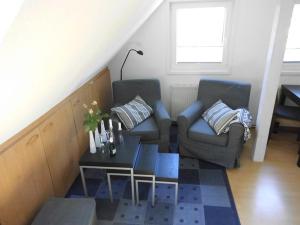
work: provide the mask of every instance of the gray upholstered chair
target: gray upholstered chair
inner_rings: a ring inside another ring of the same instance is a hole
[[[115,81],[112,83],[113,93],[113,98],[114,106],[117,106],[125,104],[132,100],[137,95],[141,96],[146,102],[149,105],[153,108],[154,112],[153,116],[147,119],[137,126],[131,130],[127,131],[130,135],[137,135],[141,137],[142,143],[154,143],[159,144],[160,150],[162,152],[169,152],[169,141],[171,120],[169,114],[161,100],[161,93],[160,84],[159,80],[155,79],[135,79],[133,80],[129,80]],[[113,118],[116,119],[116,115],[112,115]]]
[[[181,155],[194,157],[218,164],[228,168],[232,168],[239,165],[239,157],[244,143],[243,139],[244,129],[241,124],[232,124],[228,133],[224,134],[218,136],[208,124],[201,116],[204,111],[220,99],[230,107],[234,109],[241,108],[247,108],[248,106],[251,86],[250,84],[238,82],[219,80],[201,80],[199,83],[197,100],[194,102],[178,116],[178,123],[180,146],[180,151]]]

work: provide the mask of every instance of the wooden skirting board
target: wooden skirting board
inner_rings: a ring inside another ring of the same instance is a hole
[[[81,106],[85,103],[88,104],[95,100],[98,102],[101,109],[108,111],[112,103],[111,80],[109,70],[106,68],[85,84],[34,122],[4,143],[0,147],[0,225],[22,225],[29,224],[43,203],[51,196],[64,196],[77,176],[79,171],[78,162],[80,157],[88,148],[89,143],[88,136],[84,131],[83,124],[84,113],[87,111]]]

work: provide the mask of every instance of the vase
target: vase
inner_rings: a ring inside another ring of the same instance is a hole
[[[90,145],[90,153],[94,154],[95,152],[96,154],[96,146],[93,134],[93,133],[90,129],[89,133]]]
[[[95,130],[95,140],[96,148],[100,148],[101,146],[101,142],[100,135],[97,127]]]
[[[101,120],[101,137],[103,142],[107,142],[107,136],[105,127],[104,122],[105,121]]]
[[[124,141],[122,129],[121,123],[119,121],[118,123],[118,139],[120,144],[122,144]]]

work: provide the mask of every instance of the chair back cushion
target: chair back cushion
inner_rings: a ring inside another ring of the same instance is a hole
[[[146,103],[140,96],[136,96],[135,98],[128,103],[124,105],[115,107],[111,109],[111,111],[116,113],[123,124],[126,128],[128,130],[133,128],[137,125],[144,121],[146,119],[150,117],[153,111],[152,108],[148,105]]]
[[[155,79],[132,79],[134,80],[129,80],[115,81],[112,83],[113,93],[113,97],[114,105],[122,105],[127,103],[137,96],[138,95],[148,104],[152,107],[154,106],[154,102],[161,99],[161,95],[160,84],[159,80]]]
[[[219,100],[208,109],[204,112],[202,116],[205,121],[213,128],[217,135],[220,135],[235,117],[237,116],[238,112],[237,110],[233,110],[225,104],[220,100]]]
[[[200,99],[204,105],[206,109],[211,106],[220,99],[230,107],[233,109],[242,108],[248,108],[250,94],[251,84],[247,83],[233,81],[217,80],[213,80],[203,79],[205,80],[200,80],[199,84],[198,93],[198,99]]]

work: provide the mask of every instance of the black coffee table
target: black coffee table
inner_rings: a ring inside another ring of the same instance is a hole
[[[83,184],[84,194],[88,197],[88,193],[85,180],[84,171],[85,168],[101,169],[110,170],[125,171],[129,172],[131,181],[132,200],[133,204],[135,203],[134,184],[134,168],[138,155],[140,147],[140,138],[136,136],[132,136],[124,135],[123,137],[124,141],[120,144],[116,146],[117,153],[114,157],[110,157],[109,154],[104,154],[99,152],[92,154],[88,151],[81,157],[79,163],[82,182]],[[111,202],[112,200],[112,194],[110,193]]]
[[[179,157],[178,153],[159,153],[159,148],[157,144],[141,144],[139,150],[137,159],[133,169],[134,173],[135,182],[136,186],[135,186],[137,197],[137,203],[139,203],[139,183],[150,183],[152,187],[152,207],[155,203],[155,184],[170,184],[175,186],[175,205],[177,204],[178,190],[179,163]],[[112,200],[111,181],[111,176],[132,176],[126,171],[122,172],[122,171],[117,172],[109,171],[108,170],[107,175],[110,193],[110,197]]]

